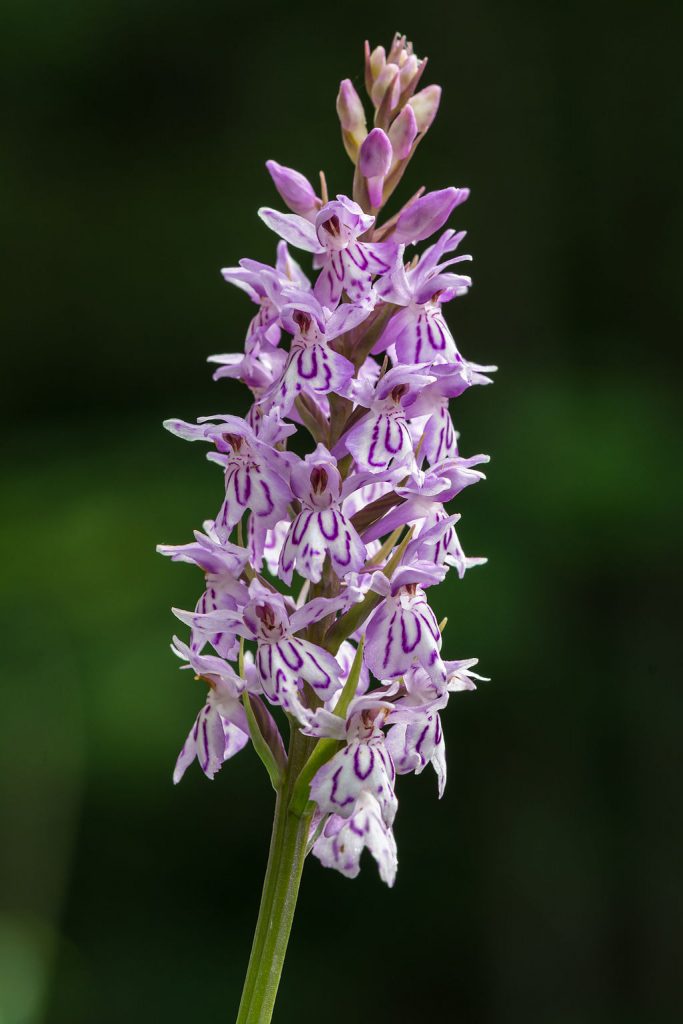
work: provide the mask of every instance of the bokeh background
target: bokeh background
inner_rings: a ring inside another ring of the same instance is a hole
[[[677,426],[681,326],[680,19],[675,4],[486,2],[413,5],[231,4],[223,0],[74,0],[57,6],[34,0],[4,0],[0,38],[3,135],[0,198],[6,254],[1,319],[3,343],[2,663],[0,898],[0,1021],[4,1024],[108,1024],[233,1019],[252,936],[273,805],[266,777],[251,751],[239,756],[210,784],[195,768],[174,790],[170,770],[197,708],[198,692],[169,653],[173,603],[188,608],[198,594],[199,576],[154,555],[155,542],[181,542],[220,502],[221,474],[196,450],[162,431],[161,418],[245,409],[245,393],[211,380],[205,356],[239,347],[252,308],[217,272],[245,255],[270,261],[275,239],[256,218],[257,205],[278,203],[263,164],[271,156],[312,176],[324,167],[333,192],[350,189],[350,166],[339,141],[334,102],[340,77],[362,81],[362,38],[386,44],[400,27],[431,60],[425,80],[444,84],[443,110],[405,179],[404,191],[468,184],[473,194],[455,222],[468,230],[476,287],[448,313],[466,356],[501,367],[496,385],[463,396],[455,410],[464,453],[491,452],[490,479],[458,500],[465,549],[491,562],[439,590],[437,612],[450,615],[445,644],[449,657],[477,656],[491,682],[453,699],[445,720],[450,780],[441,805],[431,773],[401,780],[397,887],[387,892],[369,860],[356,883],[309,863],[275,1021],[458,1021],[467,1024],[667,1024],[679,1019],[681,818],[675,781],[680,752],[680,433]]]

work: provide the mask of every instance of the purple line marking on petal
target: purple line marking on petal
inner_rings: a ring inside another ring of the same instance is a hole
[[[372,440],[368,452],[367,461],[368,465],[382,470],[388,466],[388,460],[384,458],[380,460],[375,460],[375,454],[379,436],[381,424],[383,417],[381,414],[376,418],[371,435]]]
[[[271,492],[267,482],[260,476],[259,481],[262,491],[267,503],[267,507],[265,511],[258,513],[262,517],[266,517],[272,514],[275,506],[271,496]]]
[[[422,730],[418,739],[414,746],[415,751],[420,755],[421,748],[429,732],[429,724],[427,724]]]
[[[206,717],[202,724],[202,733],[204,744],[204,748],[205,754],[201,761],[202,770],[206,773],[210,761],[209,744],[207,724]]]
[[[385,669],[388,664],[393,643],[393,626],[397,616],[397,612],[394,611],[387,630],[387,636],[382,664]]]
[[[420,314],[415,323],[415,327],[416,345],[414,357],[416,362],[420,362],[420,357],[423,343],[424,321],[424,314]]]
[[[306,660],[311,662],[319,671],[323,678],[323,682],[316,682],[316,686],[321,689],[327,689],[332,682],[332,678],[328,672],[321,666],[315,657],[310,651],[306,651]]]
[[[362,781],[368,778],[372,771],[374,766],[374,751],[366,744],[359,744],[353,755],[353,766],[354,772],[358,779]],[[361,750],[365,752],[364,756],[367,758],[367,767],[363,770]]]
[[[411,645],[408,640],[406,625],[408,618],[408,614],[401,615],[401,639],[402,649],[404,653],[409,654],[413,652],[420,642],[422,635],[422,630],[419,617],[413,613],[410,617],[416,628],[416,636],[414,641]]]
[[[343,255],[341,251],[332,253],[330,261],[332,269],[339,283],[343,282],[345,276]]]
[[[308,529],[313,514],[311,511],[306,513],[301,513],[294,522],[292,529],[292,540],[295,546],[299,546],[304,538],[304,536]]]
[[[292,661],[289,661],[285,652],[285,643],[282,642],[275,645],[282,659],[290,670],[298,672],[304,664],[304,658],[300,652],[298,643],[294,640],[289,639],[287,643]]]
[[[339,534],[339,526],[335,513],[332,514],[333,531],[329,534],[327,531],[324,524],[324,520],[325,512],[319,512],[317,518],[319,528],[322,534],[328,541],[332,541],[336,540]]]
[[[443,351],[446,347],[446,339],[440,325],[434,316],[427,316],[427,331],[429,342],[433,350],[438,352]],[[435,340],[435,331],[438,331],[439,341]]]
[[[357,268],[363,272],[368,272],[369,262],[365,247],[357,242],[346,249],[346,253],[348,260],[354,264]]]
[[[393,456],[403,448],[402,441],[403,437],[400,422],[396,422],[396,418],[392,416],[385,416],[386,423],[385,428],[384,448]],[[394,445],[392,442],[392,431],[395,426],[398,434],[398,440]]]

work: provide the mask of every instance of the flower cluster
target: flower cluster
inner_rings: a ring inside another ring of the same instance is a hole
[[[383,221],[380,214],[437,113],[440,87],[417,88],[426,65],[400,35],[388,51],[366,47],[365,83],[374,121],[368,128],[365,105],[349,79],[341,83],[337,104],[344,146],[355,167],[351,194],[329,198],[322,173],[319,191],[299,172],[269,160],[266,166],[287,212],[263,207],[258,216],[279,238],[274,267],[247,258],[222,272],[226,281],[242,289],[255,307],[242,352],[212,356],[215,380],[239,379],[254,399],[246,416],[214,415],[193,423],[172,419],[164,425],[180,437],[204,442],[224,475],[224,497],[214,516],[188,545],[158,547],[161,553],[200,568],[205,588],[194,610],[173,609],[190,630],[188,643],[174,637],[172,651],[209,688],[207,697],[176,763],[175,782],[195,758],[208,778],[251,740],[278,787],[289,764],[277,725],[284,712],[307,761],[289,790],[293,813],[309,814],[312,852],[325,865],[355,877],[363,848],[370,849],[385,883],[394,884],[397,860],[392,828],[397,808],[395,776],[434,766],[440,796],[447,778],[441,715],[452,692],[474,688],[476,660],[450,661],[442,657],[442,631],[427,596],[453,567],[459,576],[485,560],[464,555],[448,503],[466,487],[482,479],[486,456],[462,457],[448,402],[474,385],[489,383],[489,370],[463,358],[444,316],[444,305],[468,292],[472,279],[461,272],[463,232],[445,226],[456,207],[468,197],[468,189],[419,190],[395,215]],[[294,260],[289,247],[312,254],[310,275]],[[312,437],[309,454],[295,435]]]

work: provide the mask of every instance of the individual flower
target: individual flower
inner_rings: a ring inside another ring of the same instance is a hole
[[[269,227],[294,246],[322,256],[320,273],[314,286],[315,296],[322,305],[334,310],[345,291],[351,302],[365,304],[371,299],[373,277],[387,273],[392,269],[399,249],[394,241],[374,243],[361,241],[360,237],[372,227],[375,218],[364,213],[359,205],[342,194],[328,203],[318,212],[314,224],[295,214],[282,214],[268,208],[261,208],[258,215]]]
[[[360,405],[368,406],[368,411],[352,429],[343,436],[341,443],[353,456],[358,466],[372,473],[383,472],[394,464],[401,464],[414,459],[413,441],[407,420],[410,403],[414,402],[420,389],[428,385],[433,378],[427,373],[411,368],[397,366],[381,377],[374,389],[370,387],[357,390],[355,396]]]
[[[442,581],[445,571],[429,562],[399,567],[390,580],[382,573],[376,573],[373,579],[373,588],[383,595],[385,599],[374,612],[367,626],[364,656],[369,669],[380,680],[401,678],[412,666],[421,665],[435,684],[445,684],[447,672],[440,654],[442,639],[435,615],[429,605],[423,588]]]
[[[307,627],[335,611],[344,604],[342,598],[318,598],[310,601],[300,609],[291,612],[281,594],[268,588],[256,579],[249,585],[249,602],[239,611],[224,610],[200,615],[174,609],[175,614],[190,626],[206,630],[220,629],[256,642],[257,648],[255,662],[258,678],[264,694],[271,703],[280,704],[303,722],[309,720],[303,709],[299,690],[307,682],[321,699],[328,700],[341,685],[341,668],[333,656],[321,647],[297,635]]]
[[[414,524],[427,516],[435,502],[442,506],[451,500],[465,488],[485,478],[483,473],[473,467],[489,461],[489,456],[479,455],[464,458],[457,455],[424,470],[413,471],[407,479],[395,485],[395,498],[386,514],[376,519],[370,527],[363,531],[363,538],[366,543],[407,524]]]
[[[188,663],[184,667],[190,669],[210,685],[207,698],[179,754],[173,774],[174,783],[178,783],[195,757],[204,773],[211,780],[226,761],[242,750],[249,740],[249,730],[245,712],[239,696],[245,691],[246,685],[222,659],[211,656],[202,656],[195,653],[176,637],[171,650]]]
[[[224,268],[221,272],[224,279],[243,290],[259,308],[249,325],[245,343],[246,354],[248,355],[259,349],[261,345],[277,347],[280,337],[278,317],[283,291],[289,287],[295,287],[300,290],[310,289],[310,283],[298,264],[290,257],[285,241],[280,241],[277,247],[277,258],[275,268],[250,259],[242,259],[237,267]]]
[[[398,805],[394,791],[395,773],[393,764],[387,752],[382,728],[387,712],[384,707],[366,708],[350,716],[346,725],[346,744],[334,757],[319,769],[311,784],[311,797],[316,803],[321,813],[334,813],[343,818],[351,818],[357,800],[363,792],[371,793],[378,803],[384,823],[388,828],[392,825]]]
[[[206,535],[195,530],[195,541],[184,545],[157,545],[157,551],[177,562],[185,562],[196,565],[204,571],[206,587],[195,608],[195,612],[200,614],[221,609],[236,609],[244,604],[248,598],[247,586],[240,578],[249,559],[249,551],[227,542],[221,543],[213,529],[213,523],[208,523]],[[212,632],[207,633],[200,629],[193,629],[190,648],[194,651],[200,651],[208,641],[221,656],[233,660],[237,654],[236,642],[233,633]]]
[[[367,548],[341,509],[342,480],[335,460],[323,445],[319,444],[316,451],[291,468],[291,485],[293,493],[301,503],[301,511],[292,521],[280,555],[278,573],[283,581],[289,585],[295,566],[300,575],[316,583],[320,581],[325,560],[329,556],[332,568],[339,577],[344,577],[347,573],[360,571],[365,561]]]
[[[380,803],[370,791],[363,790],[357,798],[352,815],[347,819],[335,813],[328,818],[321,833],[311,850],[323,866],[334,868],[347,877],[354,878],[359,874],[361,854],[366,847],[377,863],[381,879],[390,887],[394,884],[397,868],[397,849],[392,830],[384,821]]]
[[[447,774],[444,739],[439,712],[434,709],[425,710],[416,709],[413,717],[407,721],[398,722],[389,729],[386,740],[387,747],[398,774],[414,773],[419,775],[428,764],[432,765],[437,776],[438,794],[440,799],[445,789]]]
[[[484,373],[496,370],[494,366],[478,366],[461,359],[453,363],[434,362],[429,365],[429,371],[432,381],[423,388],[410,409],[411,420],[417,429],[421,455],[431,466],[458,455],[457,443],[458,437],[449,410],[449,399],[457,397],[471,386],[489,384],[492,380]]]
[[[466,571],[471,568],[486,563],[487,558],[467,557],[464,552],[454,526],[461,518],[460,513],[449,516],[441,503],[435,502],[419,525],[417,536],[407,547],[405,557],[408,563],[413,559],[432,562],[438,566],[455,566],[459,579],[463,578]]]
[[[335,338],[363,322],[371,311],[370,307],[348,303],[343,304],[333,312],[320,304],[314,296],[303,293],[292,293],[281,314],[282,322],[293,335],[288,357],[280,375],[263,397],[264,404],[276,406],[282,415],[289,414],[297,397],[302,394],[316,396],[344,391],[354,373],[353,364],[329,345]]]
[[[292,432],[275,417],[263,423],[264,440],[257,437],[253,429],[245,420],[235,416],[202,417],[196,425],[179,420],[167,420],[164,425],[173,433],[188,440],[203,440],[215,444],[217,452],[209,454],[209,458],[222,466],[225,472],[225,497],[215,521],[216,532],[221,540],[228,540],[233,528],[247,511],[265,527],[273,527],[283,516],[291,499],[287,465],[282,455],[273,446],[275,440]]]
[[[397,363],[412,364],[440,361],[450,363],[463,361],[443,314],[441,304],[466,293],[472,283],[469,277],[445,271],[449,265],[472,258],[465,254],[439,263],[443,255],[456,249],[464,236],[464,232],[446,231],[438,242],[427,249],[416,265],[407,269],[402,263],[378,285],[378,292],[384,300],[403,307],[390,321],[374,350],[378,352],[393,346]]]
[[[249,353],[233,353],[217,354],[209,357],[208,362],[218,364],[218,368],[213,374],[213,380],[234,379],[242,381],[252,392],[255,399],[259,400],[281,375],[288,356],[284,350],[268,345],[261,345]]]
[[[398,774],[421,773],[428,764],[432,765],[437,777],[438,794],[440,799],[445,789],[447,774],[445,747],[440,712],[445,708],[451,692],[476,689],[473,679],[483,679],[471,670],[477,659],[444,662],[447,674],[445,686],[436,685],[424,668],[414,667],[406,673],[402,684],[404,692],[395,703],[392,721],[386,737],[386,745]]]

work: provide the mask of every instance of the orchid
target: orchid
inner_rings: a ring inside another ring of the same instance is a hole
[[[205,705],[201,710],[179,754],[172,779],[176,783],[180,781],[189,765],[196,758],[206,777],[212,780],[223,763],[241,750],[249,741],[247,717],[239,696],[246,688],[244,681],[237,676],[222,659],[211,656],[199,656],[175,637],[172,648],[179,657],[188,663],[183,667],[190,668],[208,683],[209,687]]]
[[[444,630],[430,604],[429,589],[486,561],[466,555],[456,531],[462,516],[450,506],[462,490],[480,481],[487,455],[462,456],[450,406],[465,390],[490,383],[491,367],[468,362],[460,353],[444,314],[445,304],[468,293],[472,282],[458,267],[471,258],[458,252],[465,233],[447,224],[469,193],[466,188],[421,189],[388,219],[383,212],[439,107],[441,91],[435,84],[418,89],[426,66],[402,35],[388,49],[366,47],[365,84],[374,119],[370,127],[364,102],[349,79],[342,81],[336,103],[344,146],[355,168],[349,193],[330,198],[322,171],[319,190],[299,171],[270,159],[265,165],[288,213],[264,206],[258,216],[278,237],[274,266],[245,258],[222,271],[225,280],[241,289],[257,308],[247,327],[244,350],[210,356],[216,382],[241,381],[252,395],[244,416],[227,413],[164,423],[175,436],[208,444],[207,458],[223,470],[223,490],[212,516],[188,543],[158,545],[160,554],[199,569],[204,583],[194,607],[172,609],[190,636],[173,639],[172,650],[203,689],[198,714],[177,760],[172,779],[179,783],[195,760],[209,780],[238,752],[250,746],[265,767],[277,797],[268,870],[237,1024],[270,1022],[306,855],[352,879],[367,848],[387,885],[394,885],[399,861],[393,827],[398,808],[396,777],[433,766],[441,798],[447,776],[442,716],[453,693],[475,688],[475,659],[451,660],[443,656]],[[301,269],[288,246],[312,255],[311,268]],[[287,723],[290,737],[287,750],[280,731]]]
[[[252,354],[262,346],[278,346],[281,334],[278,318],[283,292],[286,288],[295,286],[302,290],[310,288],[310,282],[297,263],[290,257],[285,241],[278,244],[275,268],[249,259],[241,260],[238,267],[224,268],[221,272],[224,279],[241,289],[260,307],[248,326],[245,344],[246,355]]]
[[[460,255],[439,263],[444,254],[457,248],[466,232],[446,231],[439,241],[427,249],[414,266],[407,269],[401,264],[383,280],[378,289],[382,299],[403,307],[402,311],[393,317],[374,351],[382,351],[392,346],[396,362],[403,364],[419,363],[423,361],[458,363],[462,359],[442,311],[442,304],[467,293],[472,284],[471,277],[446,271],[447,266],[472,259],[470,255]]]
[[[318,302],[315,296],[302,293],[291,293],[281,313],[281,321],[292,335],[289,353],[281,374],[264,396],[264,402],[276,406],[283,415],[288,414],[298,395],[307,395],[313,398],[343,391],[353,377],[354,367],[350,361],[331,347],[330,342],[357,326],[368,317],[372,307],[347,303],[332,311]]]
[[[269,208],[263,208],[258,212],[263,221],[290,244],[310,252],[323,255],[321,271],[314,286],[314,293],[321,303],[329,307],[336,307],[345,291],[352,301],[367,301],[371,299],[373,277],[388,273],[393,267],[399,248],[395,242],[381,242],[373,243],[361,241],[360,237],[372,228],[375,218],[365,213],[359,204],[343,195],[338,195],[335,200],[327,203],[318,213],[313,224],[296,214],[281,214]]]
[[[407,407],[414,402],[418,392],[432,381],[432,377],[415,367],[396,366],[380,379],[370,395],[364,397],[359,388],[355,397],[360,406],[368,405],[369,415],[363,417],[342,439],[342,443],[352,455],[356,465],[373,473],[381,472],[393,465],[414,461],[414,446],[407,419]]]
[[[333,570],[341,579],[349,572],[357,572],[363,567],[367,549],[357,532],[340,508],[342,481],[335,461],[323,445],[318,445],[316,451],[291,470],[292,492],[300,499],[302,510],[291,523],[281,551],[278,568],[280,578],[287,584],[291,583],[292,570],[295,565],[301,575],[316,583],[320,582],[325,561],[328,556]]]

